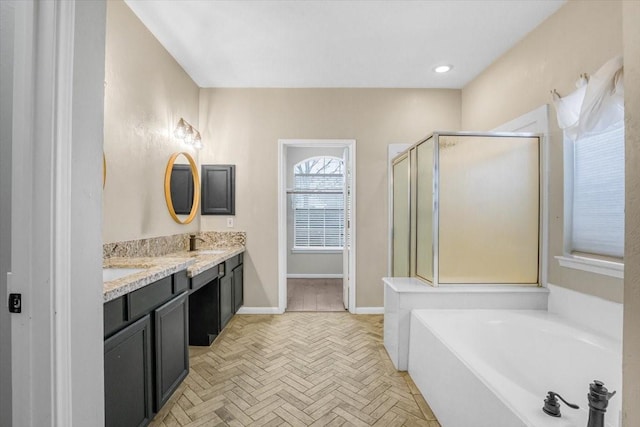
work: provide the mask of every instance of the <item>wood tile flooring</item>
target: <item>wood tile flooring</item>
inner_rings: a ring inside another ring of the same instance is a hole
[[[153,427],[187,426],[405,426],[440,427],[429,407],[407,374],[395,370],[382,344],[382,315],[352,315],[348,313],[315,313],[300,312],[281,315],[236,315],[211,347],[190,347],[190,374],[151,423]]]
[[[287,279],[287,311],[344,311],[343,298],[342,279]]]

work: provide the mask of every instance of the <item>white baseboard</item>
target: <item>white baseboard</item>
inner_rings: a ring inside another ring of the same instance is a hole
[[[277,307],[243,307],[238,310],[237,314],[282,314],[282,311]]]
[[[292,274],[287,274],[287,278],[298,279],[306,278],[309,279],[316,279],[325,278],[334,279],[343,278],[343,274],[322,274],[300,273],[290,273]]]
[[[356,307],[355,314],[384,314],[384,307]]]

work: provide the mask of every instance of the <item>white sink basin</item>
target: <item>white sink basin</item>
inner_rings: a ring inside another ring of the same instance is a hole
[[[226,252],[226,250],[222,249],[212,249],[210,250],[198,250],[196,253],[196,255],[214,255],[221,254]]]
[[[146,269],[140,268],[103,268],[103,282],[106,282],[114,280],[144,271]]]

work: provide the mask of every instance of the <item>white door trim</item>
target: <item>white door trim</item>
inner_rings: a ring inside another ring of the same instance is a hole
[[[349,254],[349,269],[350,274],[349,287],[349,312],[356,313],[356,229],[356,140],[352,139],[341,140],[337,139],[279,139],[278,144],[278,313],[284,313],[287,301],[287,205],[286,182],[286,147],[293,147],[348,148],[351,173],[351,195],[352,199],[351,208],[351,234],[352,242]]]
[[[100,160],[103,112],[104,46],[105,2],[50,1],[17,1],[15,7],[15,40],[13,94],[11,251],[12,255],[10,292],[22,293],[22,313],[11,315],[12,344],[12,425],[29,427],[99,425],[104,419],[104,399],[102,379],[102,281],[98,282],[101,190],[100,175],[95,172]]]
[[[75,2],[17,2],[16,7],[14,81],[12,212],[12,276],[10,292],[22,293],[23,312],[12,317],[13,424],[26,426],[45,425],[72,425],[71,396],[71,325],[69,301],[70,297],[71,169],[72,112]]]

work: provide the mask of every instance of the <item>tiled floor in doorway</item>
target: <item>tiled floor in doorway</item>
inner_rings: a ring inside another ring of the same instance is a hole
[[[343,283],[342,279],[287,279],[287,311],[344,311],[343,298]]]
[[[241,426],[409,426],[440,427],[431,410],[406,372],[396,371],[383,346],[382,339],[383,315],[354,315],[347,313],[308,313],[299,312],[280,315],[236,315],[211,347],[190,347],[190,373],[151,423],[152,427]]]

